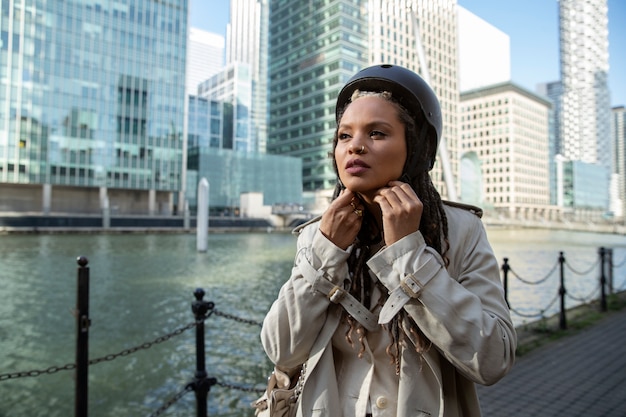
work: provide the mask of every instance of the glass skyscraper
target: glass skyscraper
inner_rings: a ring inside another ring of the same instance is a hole
[[[335,127],[335,105],[338,92],[353,74],[368,65],[385,63],[403,65],[425,76],[430,67],[430,83],[441,101],[444,123],[444,131],[454,176],[458,169],[458,149],[457,108],[459,95],[457,81],[456,2],[452,0],[433,1],[421,0],[410,1],[396,0],[313,0],[305,2],[296,2],[285,0],[271,0],[269,43],[270,126],[267,149],[269,153],[295,156],[302,159],[303,171],[303,190],[323,199],[335,187],[335,174],[327,154],[332,148],[332,138]],[[445,196],[447,189],[443,185],[442,169],[438,163],[433,171],[434,182]]]
[[[612,202],[614,206],[612,210],[615,216],[626,219],[626,109],[624,106],[612,107],[612,116],[611,133],[614,151],[613,156],[613,165],[614,169],[613,173],[616,178],[616,182],[615,186],[616,190],[615,197]]]
[[[117,212],[137,214],[158,213],[167,214],[173,211],[175,194],[183,188],[185,146],[183,139],[188,0],[160,2],[148,0],[107,1],[103,0],[2,0],[0,29],[0,210],[86,212],[97,211],[108,205]]]
[[[552,106],[549,112],[550,116],[548,120],[549,126],[549,140],[548,142],[550,175],[550,204],[556,205],[558,200],[557,193],[557,168],[556,157],[561,154],[560,145],[561,147],[560,132],[560,118],[562,114],[561,108],[562,86],[561,81],[553,81],[555,82],[544,83],[538,86],[537,91],[550,100]]]
[[[284,0],[271,0],[270,5],[271,12],[269,73],[270,81],[270,134],[267,145],[267,153],[296,156],[302,159],[303,177],[303,190],[308,191],[331,189],[335,184],[335,175],[328,157],[335,123],[334,105],[340,88],[350,77],[368,64],[368,21],[361,15],[363,1],[323,1],[295,2]]]
[[[560,151],[566,158],[611,167],[610,121],[611,115],[610,98],[607,79],[609,67],[608,57],[608,11],[607,0],[560,0],[559,7],[560,55],[562,91],[560,138],[561,142]]]
[[[607,81],[609,68],[608,55],[608,11],[607,0],[559,0],[559,35],[562,95],[559,105],[559,153],[569,161],[598,165],[597,174],[593,177],[600,180],[595,187],[596,194],[603,190],[606,196],[598,197],[597,201],[606,203],[605,210],[609,209],[610,174],[612,170],[612,154],[610,134],[611,111],[609,90]],[[588,205],[588,201],[580,196],[586,195],[586,191],[574,189],[572,193],[576,198],[571,199],[575,208],[585,209]],[[595,173],[594,168],[579,168],[572,171],[576,173],[589,171]],[[569,183],[575,187],[584,186],[585,182],[581,180]],[[575,167],[586,167],[585,164],[574,164]],[[577,205],[583,201],[582,207]]]
[[[246,64],[249,66],[249,74],[251,82],[251,93],[250,122],[252,127],[251,132],[251,146],[248,151],[266,153],[268,130],[268,93],[267,89],[268,53],[269,0],[230,0],[230,23],[227,29],[226,66]]]

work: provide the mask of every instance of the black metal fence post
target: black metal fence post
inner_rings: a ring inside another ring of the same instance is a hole
[[[197,417],[207,417],[207,400],[210,387],[216,383],[216,378],[207,378],[207,374],[205,360],[205,326],[204,322],[207,311],[213,308],[215,304],[203,300],[205,293],[204,289],[198,288],[193,292],[196,300],[192,305],[192,310],[195,316],[196,322],[196,371],[194,380],[192,384],[196,396],[197,410]]]
[[[607,304],[605,287],[606,283],[605,268],[605,257],[606,251],[604,247],[599,247],[600,263],[600,281],[601,297],[600,301],[601,305],[601,311],[606,313],[607,309]]]
[[[88,345],[90,320],[89,315],[89,275],[88,258],[81,256],[76,260],[79,266],[77,270],[77,304],[76,309],[77,331],[76,364],[75,397],[75,417],[88,417],[88,377],[89,355]]]
[[[558,259],[560,266],[560,286],[559,290],[560,300],[560,310],[559,325],[560,329],[565,330],[567,327],[566,317],[565,300],[566,291],[564,281],[564,266],[565,258],[562,251],[559,254],[559,259]]]
[[[503,275],[503,279],[504,295],[507,306],[510,310],[510,305],[508,299],[508,273],[510,269],[510,267],[508,263],[508,259],[509,258],[505,257],[504,262],[502,266]]]
[[[613,249],[608,247],[607,252],[608,274],[608,288],[609,294],[613,294],[614,293],[613,280]]]

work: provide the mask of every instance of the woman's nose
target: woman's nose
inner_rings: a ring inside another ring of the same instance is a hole
[[[349,149],[351,153],[359,154],[359,155],[364,153],[365,151],[365,146],[363,145],[356,145],[352,144]]]

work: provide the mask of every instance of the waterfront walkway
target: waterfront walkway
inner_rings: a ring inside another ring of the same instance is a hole
[[[608,314],[595,324],[572,335],[565,336],[536,349],[518,358],[514,367],[506,377],[492,387],[479,386],[478,390],[484,417],[511,417],[530,416],[569,417],[585,416],[600,417],[626,417],[626,308]]]

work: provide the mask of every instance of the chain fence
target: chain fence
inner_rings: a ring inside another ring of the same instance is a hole
[[[623,267],[626,263],[626,256],[619,263],[613,263],[612,250],[600,248],[600,256],[594,263],[584,269],[573,265],[565,259],[562,252],[553,267],[543,277],[534,280],[525,278],[511,267],[506,257],[502,266],[505,295],[511,312],[525,318],[543,318],[560,298],[562,310],[566,296],[580,303],[589,303],[598,298],[598,291],[603,295],[606,283],[605,268],[609,270],[611,292],[617,287],[620,291],[626,289],[626,276],[620,286],[614,287],[612,277],[613,270]],[[196,355],[202,355],[200,362],[204,363],[204,323],[212,315],[246,325],[261,327],[261,322],[217,310],[214,303],[203,300],[204,292],[201,288],[194,293],[196,300],[193,304],[195,320],[159,337],[136,346],[100,357],[88,360],[87,365],[90,366],[128,356],[150,348],[179,336],[192,328],[196,329]],[[508,281],[510,275],[524,284],[534,286],[546,283],[559,270],[561,281],[560,286],[547,304],[533,313],[524,312],[509,303],[508,296]],[[260,388],[256,385],[241,385],[211,377],[203,376],[185,385],[181,390],[174,394],[149,416],[154,417],[161,415],[191,391],[195,391],[198,398],[206,400],[206,395],[213,384],[227,389],[258,394],[265,392],[265,387]],[[569,294],[565,288],[564,282],[565,270],[574,275],[587,276],[599,269],[599,282],[588,295],[582,296]],[[64,371],[77,370],[78,365],[73,363],[62,365],[54,365],[47,368],[5,373],[0,374],[0,382],[21,378],[38,377]],[[89,326],[89,318],[76,313],[78,326]],[[81,267],[86,268],[86,259],[79,258]],[[205,375],[204,369],[198,369],[196,374]],[[198,416],[206,416],[206,408],[204,413],[199,412]],[[198,340],[200,334],[203,340]]]
[[[112,361],[118,358],[125,357],[153,347],[182,334],[188,330],[204,325],[205,320],[212,315],[239,323],[253,326],[262,327],[261,322],[244,318],[217,310],[213,302],[205,302],[196,294],[197,301],[193,304],[196,315],[196,320],[152,340],[133,347],[124,349],[119,352],[88,360],[89,366]],[[266,389],[255,386],[246,386],[225,381],[211,377],[197,378],[183,387],[180,391],[173,395],[149,416],[154,417],[161,415],[185,396],[188,392],[202,390],[206,394],[212,385],[217,385],[227,389],[262,394]],[[37,369],[4,373],[0,374],[0,382],[19,378],[36,377],[53,374],[64,371],[77,370],[77,363],[51,366],[45,369]],[[203,351],[195,354],[204,356],[204,341],[195,340],[197,344],[201,342]],[[201,314],[196,313],[197,304],[201,304]],[[203,297],[203,290],[197,288],[196,293],[200,292]],[[198,415],[206,415],[206,411]]]
[[[620,285],[614,287],[613,276],[613,271],[622,268],[626,263],[626,256],[618,263],[613,262],[613,253],[612,249],[599,248],[599,256],[593,263],[583,268],[566,260],[562,252],[560,252],[558,259],[548,273],[541,278],[533,280],[524,277],[512,268],[508,258],[504,258],[504,262],[502,266],[505,295],[510,311],[518,316],[525,318],[545,318],[546,312],[551,311],[557,301],[561,299],[561,314],[564,318],[565,310],[565,297],[581,304],[588,304],[599,299],[604,306],[606,295],[604,289],[608,282],[609,292],[626,290],[626,275]],[[560,284],[552,298],[543,306],[538,307],[532,312],[525,312],[510,303],[508,297],[509,275],[526,285],[535,286],[544,284],[558,271],[560,275]],[[588,277],[597,271],[597,283],[587,295],[575,295],[565,289],[565,272],[582,277]],[[607,270],[610,278],[607,283]],[[566,322],[563,318],[561,326]]]

